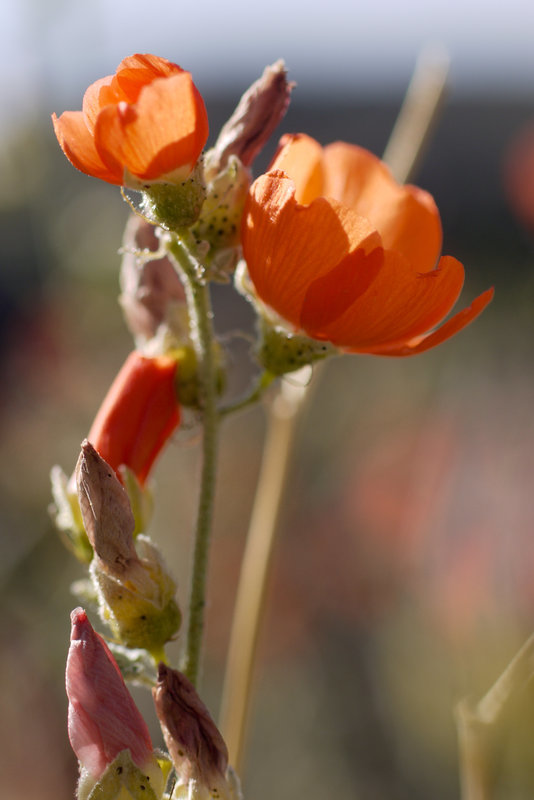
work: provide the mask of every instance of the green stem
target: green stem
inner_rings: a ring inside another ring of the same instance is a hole
[[[214,334],[209,286],[204,279],[202,265],[195,255],[195,245],[189,234],[185,233],[171,239],[167,246],[179,269],[187,293],[193,345],[197,356],[203,424],[203,457],[189,602],[189,615],[186,644],[182,669],[193,685],[198,684],[203,630],[208,558],[214,505],[216,466],[219,417],[217,411],[217,366],[214,354]]]

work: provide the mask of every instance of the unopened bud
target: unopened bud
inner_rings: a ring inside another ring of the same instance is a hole
[[[290,101],[290,93],[295,84],[288,82],[284,61],[280,60],[265,69],[262,75],[244,94],[232,115],[223,127],[213,149],[219,169],[224,168],[232,155],[237,156],[244,166],[250,166],[270,137],[284,116]]]
[[[88,537],[94,549],[95,556],[90,567],[90,574],[98,599],[101,618],[111,629],[118,642],[129,647],[146,649],[160,658],[164,644],[173,637],[180,625],[181,615],[174,599],[176,585],[166,569],[158,550],[146,536],[138,535],[135,545],[133,535],[135,524],[127,493],[111,468],[86,439],[83,444],[76,470],[79,501]]]
[[[125,684],[118,667],[104,640],[93,629],[84,610],[78,607],[71,614],[71,639],[66,670],[66,688],[69,701],[68,730],[71,745],[80,763],[81,774],[78,795],[79,800],[89,797],[121,798],[129,795],[120,794],[120,780],[117,793],[92,794],[96,783],[110,773],[109,768],[111,764],[117,765],[117,757],[122,754],[122,762],[129,764],[128,781],[134,788],[141,775],[145,777],[154,791],[156,797],[160,797],[163,790],[163,776],[155,758],[148,729]],[[120,777],[122,771],[113,770],[111,774]]]
[[[157,255],[161,245],[154,226],[136,214],[132,214],[126,226],[123,241],[123,253],[120,276],[121,290],[120,301],[128,327],[138,342],[142,344],[156,336],[160,326],[165,325],[176,340],[180,342],[188,339],[189,327],[184,288],[175,268],[166,255]]]
[[[153,694],[157,715],[161,725],[165,741],[178,776],[178,785],[188,787],[190,795],[199,800],[206,798],[220,798],[230,800],[235,794],[227,780],[228,756],[226,745],[209,712],[191,683],[183,674],[160,663],[158,671],[158,680]]]
[[[116,472],[122,463],[133,471],[143,486],[154,461],[162,448],[179,424],[180,412],[176,390],[177,361],[168,356],[148,357],[135,350],[128,357],[115,379],[96,416],[87,438],[101,455]]]
[[[97,557],[105,569],[116,575],[123,575],[133,563],[138,561],[133,538],[135,523],[127,493],[113,470],[88,441],[84,439],[75,471],[79,503],[86,532]]]

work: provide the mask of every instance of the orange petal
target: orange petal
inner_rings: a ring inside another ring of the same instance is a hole
[[[301,314],[306,295],[311,284],[331,271],[354,251],[360,249],[366,254],[380,246],[380,238],[367,221],[348,209],[342,207],[334,201],[319,198],[307,206],[297,204],[294,183],[281,172],[272,172],[257,179],[251,188],[245,208],[242,231],[243,253],[248,265],[249,274],[259,297],[296,328],[301,327]]]
[[[128,357],[115,379],[96,416],[87,438],[103,458],[116,470],[122,463],[133,470],[140,482],[144,483],[156,457],[179,423],[180,411],[175,389],[175,380],[177,365],[174,360],[166,357],[148,358],[134,350]]]
[[[313,281],[306,292],[301,312],[300,327],[315,339],[329,338],[324,334],[325,328],[342,315],[368,288],[375,279],[384,262],[383,248],[377,247],[367,254],[362,248],[349,254],[327,274]]]
[[[442,232],[439,212],[430,194],[413,186],[402,186],[396,183],[385,164],[367,150],[341,141],[324,147],[324,195],[331,196],[358,211],[362,216],[366,216],[380,233],[386,250],[399,250],[411,264],[415,271],[424,272],[434,269],[440,254],[442,243]]]
[[[105,164],[120,162],[134,175],[143,180],[156,180],[181,167],[193,168],[206,141],[208,133],[207,115],[202,98],[193,83],[189,73],[182,72],[168,78],[155,80],[141,91],[138,101],[134,106],[121,104],[104,108],[99,114],[95,128],[95,145]]]
[[[118,99],[111,85],[115,76],[108,76],[98,80],[89,86],[84,95],[82,108],[86,124],[89,130],[93,133],[97,117],[102,108],[109,104],[118,102]]]
[[[438,329],[424,336],[417,337],[401,345],[378,348],[366,351],[375,355],[393,356],[398,357],[415,355],[434,347],[450,338],[469,324],[480,314],[493,298],[494,289],[490,288],[477,297],[468,307],[458,312]]]
[[[66,111],[58,119],[54,113],[52,119],[56,135],[60,145],[68,159],[76,168],[85,173],[116,185],[121,185],[123,172],[121,165],[111,159],[104,163],[96,149],[94,140],[86,125],[83,112],[74,112]]]
[[[304,205],[308,204],[321,195],[323,186],[322,167],[322,148],[314,139],[303,134],[286,134],[280,139],[279,147],[268,171],[283,170],[295,183],[296,191],[295,196],[298,202]]]
[[[440,262],[440,268],[428,273],[416,274],[399,253],[386,251],[384,255],[384,265],[369,288],[349,309],[345,314],[325,329],[326,338],[350,352],[366,352],[371,348],[397,344],[424,333],[441,322],[458,299],[464,281],[464,270],[461,263],[450,257],[444,257]]]
[[[182,68],[166,59],[149,54],[135,54],[122,60],[117,69],[114,79],[114,88],[119,100],[123,100],[131,104],[136,102],[143,87],[160,77],[167,77],[184,72]]]

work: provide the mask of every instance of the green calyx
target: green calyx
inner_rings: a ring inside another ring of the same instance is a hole
[[[147,536],[139,535],[135,541],[139,560],[120,575],[114,575],[95,558],[90,566],[90,575],[99,600],[99,611],[102,621],[109,626],[116,641],[129,648],[139,648],[149,651],[156,661],[162,658],[165,644],[175,636],[181,626],[181,613],[175,600],[176,584],[167,571],[160,552]]]
[[[224,169],[215,175],[211,175],[208,152],[205,162],[205,176],[207,188],[207,195],[201,214],[192,231],[196,241],[206,242],[209,247],[204,262],[212,270],[214,279],[221,279],[232,272],[237,262],[239,250],[241,219],[245,201],[250,183],[250,173],[235,156],[232,156]]]
[[[198,371],[198,362],[196,354],[191,344],[175,349],[171,352],[178,362],[178,368],[176,376],[176,392],[181,406],[196,409],[202,409],[201,396],[201,389]],[[222,394],[225,386],[226,378],[224,368],[222,364],[222,354],[220,345],[215,341],[213,345],[214,357],[216,364],[216,389],[217,395]]]
[[[153,184],[143,189],[143,196],[142,213],[150,221],[169,231],[178,231],[191,226],[196,222],[201,212],[206,195],[206,191],[198,165],[188,178],[177,184],[169,183]]]
[[[279,327],[272,326],[266,321],[262,321],[261,330],[261,340],[258,351],[258,360],[267,371],[273,375],[280,376],[297,370],[303,367],[324,359],[329,356],[337,354],[337,349],[328,342],[317,340],[298,334],[291,334]]]
[[[155,758],[153,763],[149,763],[147,770],[142,770],[132,761],[129,750],[123,750],[108,766],[102,775],[87,795],[84,791],[84,782],[82,777],[78,791],[78,800],[120,800],[161,800],[164,787],[164,776]]]

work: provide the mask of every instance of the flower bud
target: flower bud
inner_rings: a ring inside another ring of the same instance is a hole
[[[240,240],[241,220],[251,178],[248,168],[284,115],[288,105],[292,86],[288,83],[284,63],[280,61],[265,70],[261,78],[245,92],[233,114],[224,126],[214,147],[205,154],[203,171],[206,188],[206,198],[198,221],[192,230],[197,241],[207,244],[207,254],[204,260],[210,271],[212,279],[224,281],[234,271],[240,256]]]
[[[103,639],[93,629],[84,610],[78,607],[71,614],[71,639],[66,668],[66,688],[69,701],[68,720],[68,732],[71,745],[80,763],[81,774],[78,794],[79,800],[89,796],[96,782],[102,778],[106,770],[124,751],[128,751],[132,764],[130,771],[140,770],[152,787],[156,797],[160,797],[163,790],[163,776],[155,758],[148,729],[127,688],[116,663]],[[129,797],[120,793],[120,786],[118,792],[101,795],[107,798]]]
[[[206,707],[201,700],[194,687],[183,674],[160,663],[156,687],[152,690],[157,714],[162,728],[165,741],[178,776],[177,787],[187,787],[188,795],[196,800],[207,800],[213,798],[231,800],[236,796],[235,781],[227,781],[228,753],[223,739]]]
[[[133,564],[138,562],[133,539],[135,521],[126,491],[113,470],[88,441],[84,440],[75,471],[79,503],[86,533],[98,559],[113,574],[121,575],[130,570]]]
[[[95,553],[90,569],[90,575],[98,597],[100,614],[103,621],[109,625],[118,641],[128,647],[143,648],[160,657],[163,646],[178,630],[181,620],[181,615],[174,599],[176,585],[168,573],[157,549],[146,536],[137,536],[137,551],[133,537],[135,524],[127,493],[111,468],[86,439],[83,444],[76,470],[79,502],[87,534]]]
[[[126,226],[123,241],[123,253],[120,276],[121,290],[120,302],[128,327],[138,343],[143,344],[154,338],[161,326],[165,326],[177,342],[187,341],[189,330],[188,316],[184,289],[177,272],[168,257],[158,255],[160,244],[154,226],[136,214],[132,214]]]
[[[279,60],[271,66],[266,67],[262,75],[243,95],[232,115],[222,128],[213,150],[212,159],[218,163],[218,169],[224,168],[228,163],[231,156],[237,156],[244,166],[250,166],[270,137],[284,116],[290,101],[290,93],[295,84],[287,82],[287,74],[283,60]]]
[[[97,414],[87,438],[101,455],[116,472],[122,463],[133,471],[140,483],[144,485],[153,463],[166,442],[179,424],[180,412],[175,387],[177,364],[175,359],[165,356],[149,358],[134,350],[128,357],[112,385]]]

